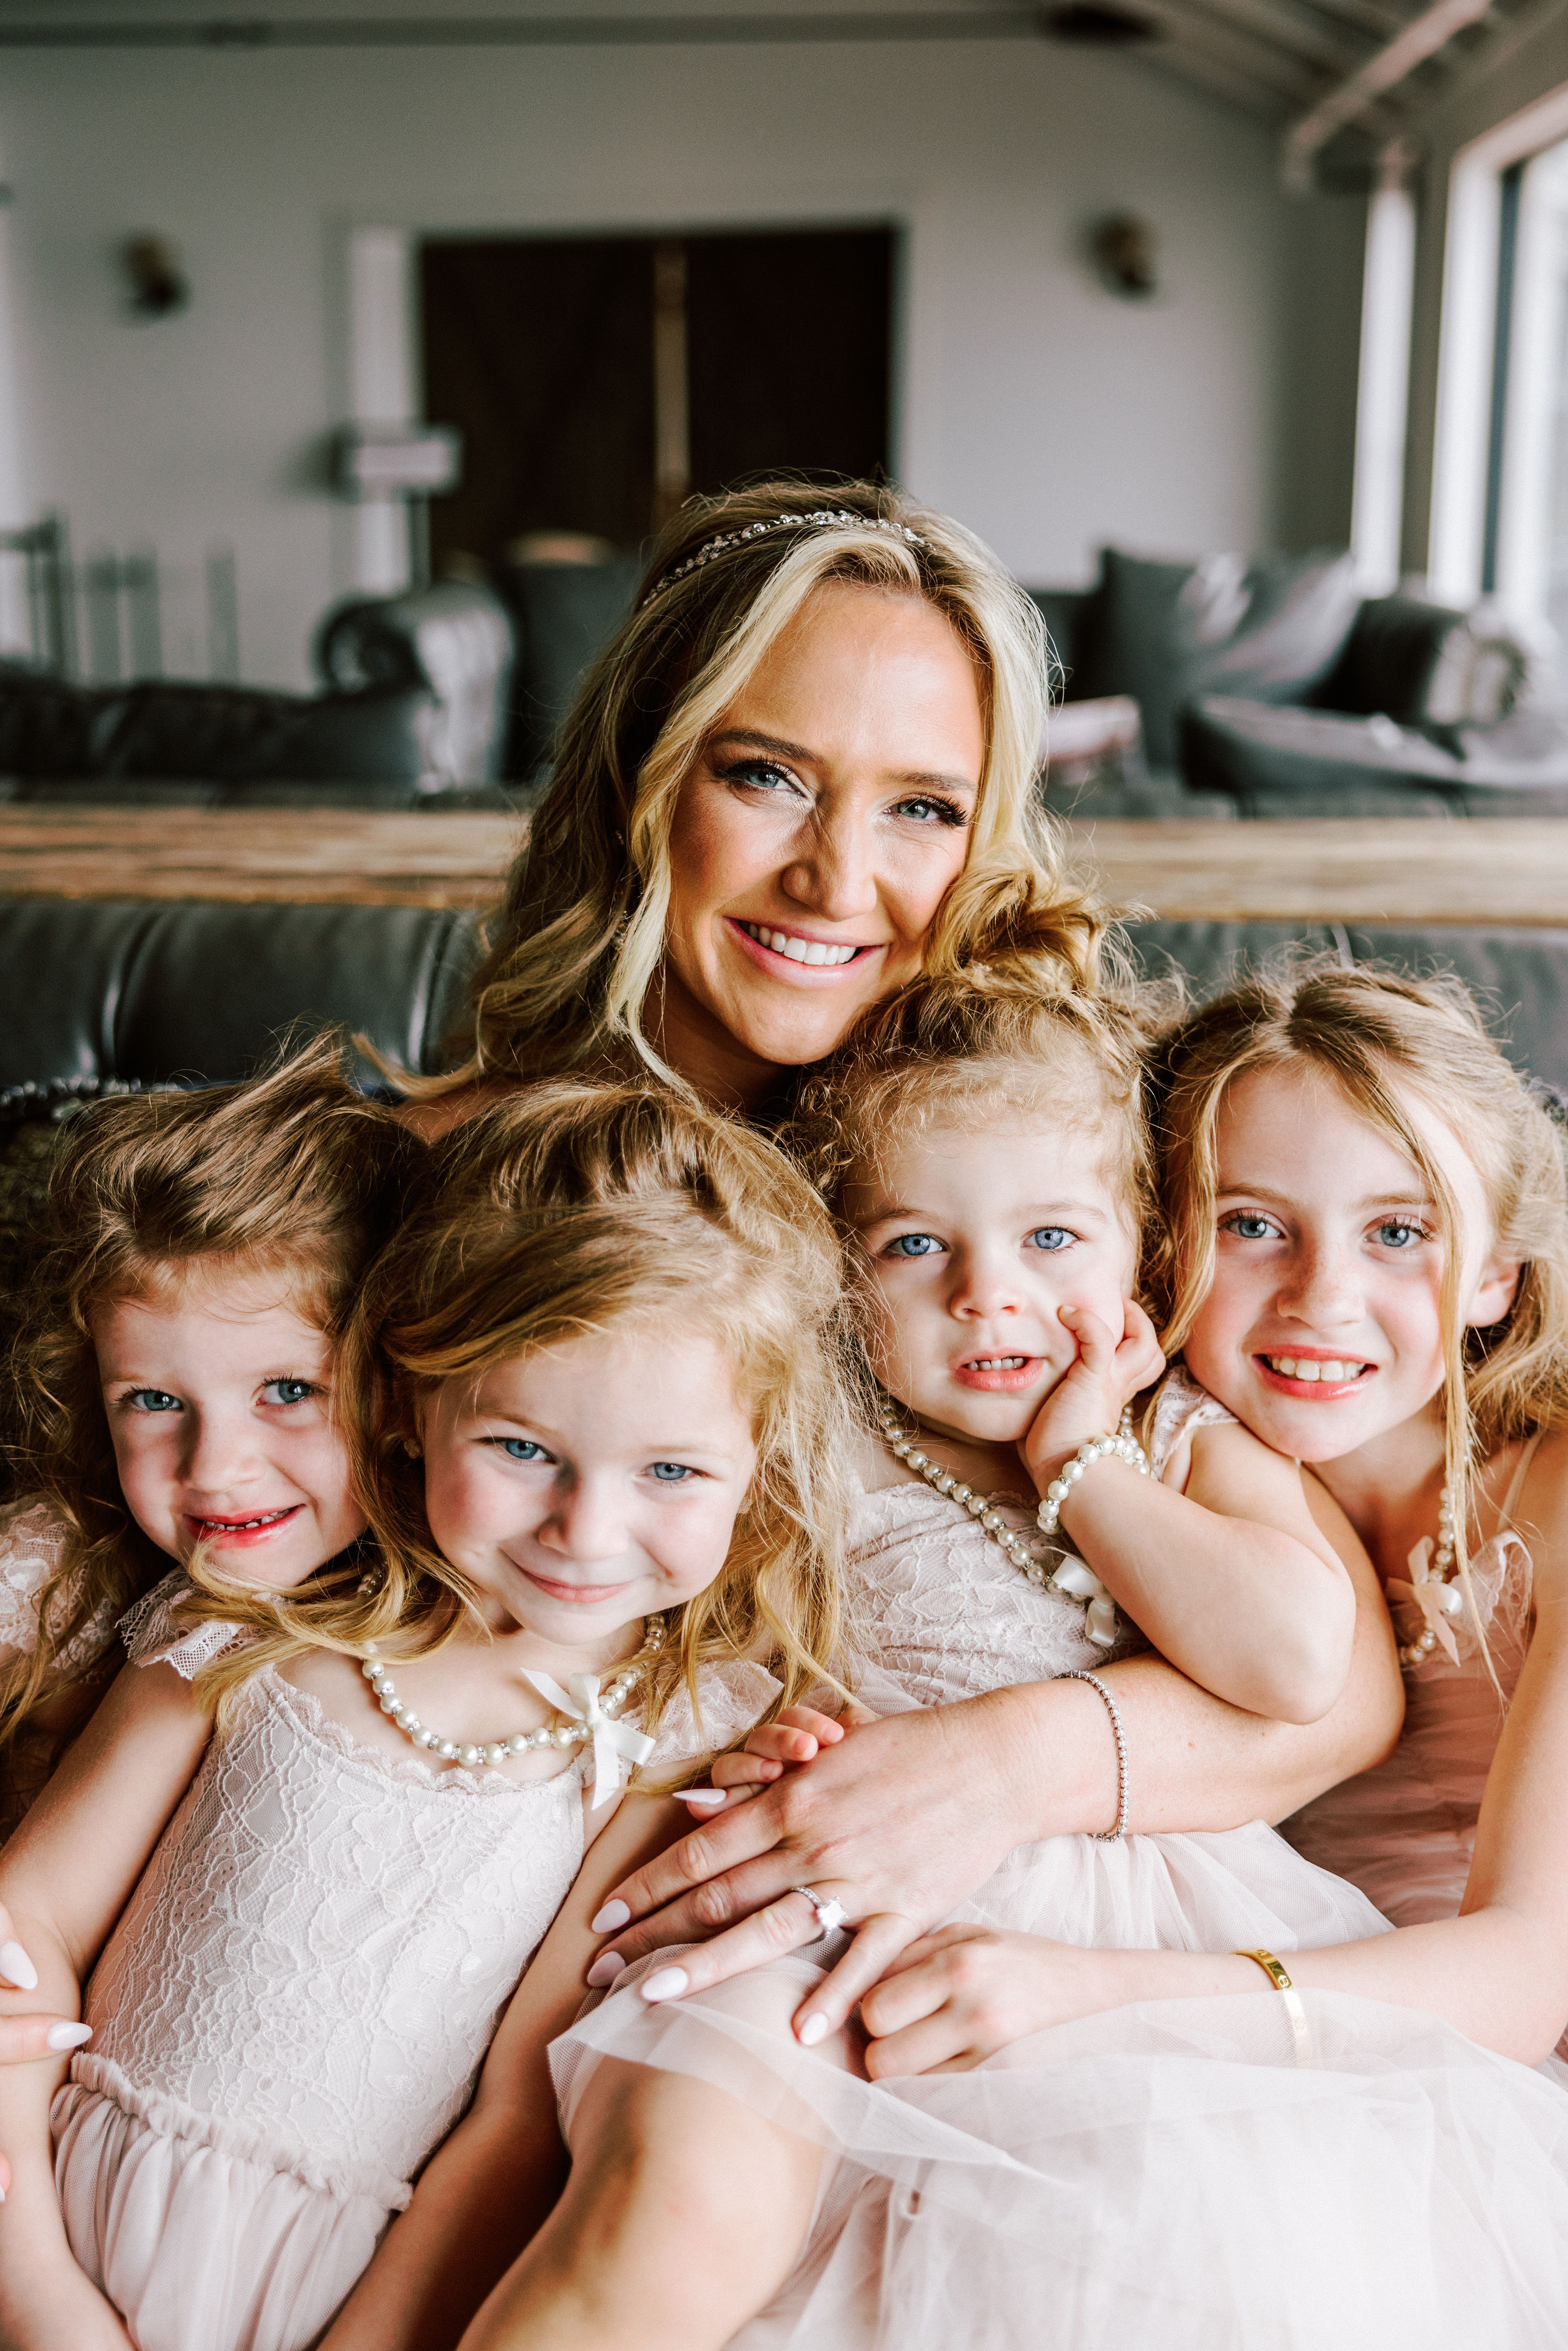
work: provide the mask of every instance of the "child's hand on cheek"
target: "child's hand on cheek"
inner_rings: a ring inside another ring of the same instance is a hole
[[[1134,1396],[1158,1378],[1166,1364],[1150,1318],[1135,1301],[1124,1301],[1122,1332],[1115,1332],[1089,1308],[1061,1307],[1058,1319],[1079,1341],[1074,1363],[1049,1395],[1019,1448],[1038,1492],[1043,1494],[1062,1466],[1088,1438],[1115,1431],[1123,1410]]]

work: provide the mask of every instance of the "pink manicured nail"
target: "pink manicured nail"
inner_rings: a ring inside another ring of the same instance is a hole
[[[626,1963],[617,1952],[606,1951],[597,1957],[586,1974],[586,1982],[592,1989],[603,1988],[614,1982],[625,1970]]]
[[[680,1792],[680,1801],[702,1808],[716,1808],[723,1805],[727,1799],[727,1792],[722,1789],[711,1788],[689,1790]]]
[[[37,1971],[22,1946],[13,1938],[0,1944],[0,1979],[15,1989],[25,1991],[36,1990],[38,1980]]]
[[[92,2037],[92,2029],[83,2024],[58,2023],[49,2028],[47,2037],[47,2045],[51,2052],[63,2053],[79,2047]]]
[[[825,2038],[829,2031],[829,2020],[818,2012],[806,2018],[799,2027],[798,2037],[801,2044],[807,2047],[813,2047]]]
[[[645,1980],[641,1988],[644,2001],[654,2002],[678,1996],[689,1988],[689,1979],[685,1970],[679,1968],[667,1968],[658,1971]]]
[[[612,1933],[631,1922],[630,1907],[621,1899],[612,1899],[604,1905],[591,1921],[591,1931],[597,1933]]]

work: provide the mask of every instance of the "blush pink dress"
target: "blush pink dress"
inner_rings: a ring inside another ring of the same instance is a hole
[[[1284,1824],[1281,1832],[1298,1852],[1357,1884],[1396,1926],[1457,1917],[1469,1871],[1481,1799],[1504,1721],[1503,1706],[1487,1669],[1487,1654],[1505,1696],[1511,1698],[1527,1652],[1531,1623],[1531,1561],[1513,1519],[1539,1437],[1523,1446],[1495,1531],[1470,1562],[1470,1577],[1486,1643],[1485,1651],[1469,1611],[1448,1622],[1458,1656],[1455,1662],[1438,1646],[1406,1674],[1407,1708],[1400,1741],[1386,1762],[1327,1792]],[[1391,1612],[1402,1644],[1418,1635],[1423,1622],[1409,1584],[1398,1580],[1389,1586]]]
[[[83,2012],[95,2032],[53,2105],[57,2182],[74,2256],[122,2315],[138,2351],[306,2351],[354,2284],[422,2163],[464,2113],[501,2010],[574,1880],[582,1859],[585,1748],[559,1775],[520,1784],[496,1771],[440,1770],[361,1746],[308,1696],[267,1669],[241,1686],[235,1721],[214,1740],[92,1974]],[[651,1771],[743,1734],[778,1688],[761,1667],[738,1663],[704,1677],[702,1736],[686,1702],[664,1719]],[[175,1632],[168,1614],[184,1584],[176,1573],[137,1608],[120,1628],[133,1664],[165,1659],[189,1677],[234,1637],[223,1625]]]
[[[773,2303],[734,2338],[733,2351],[1558,2351],[1568,2342],[1568,2068],[1528,2069],[1473,2045],[1438,2019],[1343,1994],[1306,1993],[1310,2062],[1299,2064],[1283,2003],[1260,1975],[1255,1994],[1144,2003],[1032,2035],[973,2070],[872,2084],[801,2048],[779,2021],[846,1946],[841,1937],[707,1993],[650,2007],[636,1995],[645,1960],[551,2048],[566,2136],[594,2064],[608,2054],[700,2077],[822,2146],[830,2160],[808,2242],[795,2273]],[[953,1917],[1084,1945],[1288,1952],[1388,1931],[1363,1893],[1305,1861],[1263,1823],[1221,1834],[1059,1838],[1019,1850]],[[922,1486],[902,1484],[862,1498],[853,1561],[871,1702],[942,1703],[1104,1659],[1085,1638],[1082,1610],[1023,1582],[961,1508]],[[1229,1417],[1200,1391],[1178,1381],[1162,1396],[1154,1454],[1162,1468],[1193,1426]]]

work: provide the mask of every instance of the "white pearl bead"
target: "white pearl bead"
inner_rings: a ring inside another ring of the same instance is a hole
[[[908,1466],[922,1472],[928,1465],[928,1457],[921,1451],[908,1451],[905,1456]]]
[[[527,1733],[513,1734],[506,1742],[507,1751],[515,1755],[527,1751],[529,1742]]]
[[[466,1767],[476,1764],[481,1760],[484,1751],[479,1746],[473,1744],[465,1744],[458,1751],[460,1760]]]
[[[967,1506],[972,1497],[973,1489],[962,1482],[956,1482],[951,1489],[951,1498],[962,1505]]]
[[[395,1693],[388,1687],[382,1686],[378,1693],[381,1711],[390,1716],[397,1710],[400,1703]]]
[[[504,1761],[507,1752],[507,1743],[503,1742],[491,1742],[486,1746],[483,1751],[486,1762],[491,1765],[497,1765]]]
[[[444,1760],[455,1760],[458,1753],[458,1750],[455,1742],[443,1739],[434,1742],[435,1750]]]
[[[1051,1482],[1047,1490],[1048,1499],[1060,1504],[1066,1497],[1070,1489],[1068,1483],[1060,1477]]]

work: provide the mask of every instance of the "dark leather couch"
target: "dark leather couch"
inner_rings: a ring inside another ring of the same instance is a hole
[[[416,1071],[441,1067],[443,1042],[461,1021],[476,940],[471,915],[407,907],[0,899],[0,1118],[46,1109],[49,1100],[110,1084],[230,1080],[252,1069],[285,1031],[337,1023],[367,1035],[379,1050]],[[1257,958],[1294,940],[1357,959],[1452,968],[1479,990],[1519,1066],[1568,1092],[1568,930],[1450,927],[1307,927],[1260,923],[1143,922],[1132,933],[1146,970],[1180,970],[1199,992],[1212,989],[1239,957]]]

